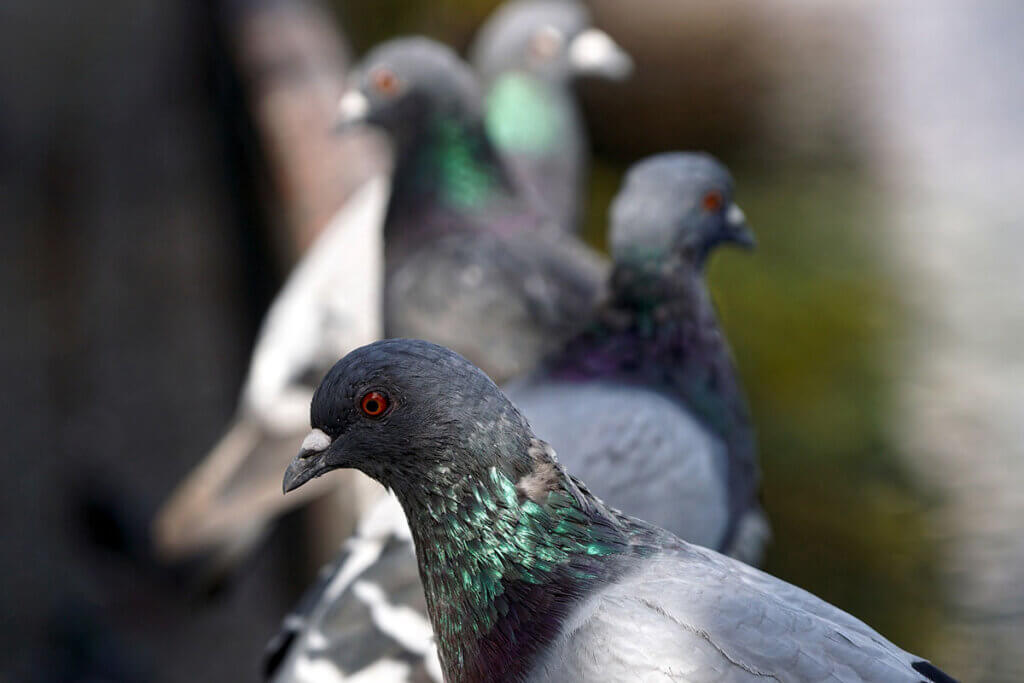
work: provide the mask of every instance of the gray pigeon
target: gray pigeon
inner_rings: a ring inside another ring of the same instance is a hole
[[[526,420],[485,374],[451,350],[418,340],[387,340],[359,348],[338,362],[318,387],[311,406],[312,430],[282,480],[286,493],[336,468],[357,468],[395,492],[408,518],[444,678],[449,683],[477,681],[782,681],[786,682],[851,681],[952,683],[953,679],[931,664],[897,647],[860,621],[812,595],[738,561],[685,542],[665,530],[607,507],[557,462],[553,449],[535,437]]]
[[[706,285],[704,267],[710,252],[719,244],[754,245],[743,213],[733,201],[733,181],[727,170],[711,156],[693,153],[667,153],[650,157],[631,168],[611,208],[610,244],[615,259],[609,296],[591,317],[590,324],[527,380],[504,388],[543,439],[553,444],[568,467],[590,482],[597,494],[615,505],[664,527],[686,540],[757,564],[768,532],[758,501],[756,445],[746,400]]]
[[[594,28],[588,8],[572,0],[516,0],[500,5],[480,29],[469,51],[470,60],[485,86],[486,128],[516,177],[549,210],[561,228],[577,229],[588,162],[588,146],[582,116],[571,88],[574,80],[584,75],[620,80],[632,71],[632,59],[604,32]]]
[[[381,335],[381,304],[385,335],[426,338],[456,348],[499,380],[524,373],[571,335],[601,292],[608,264],[578,240],[555,227],[545,213],[526,198],[484,130],[480,89],[473,71],[448,48],[424,38],[404,38],[375,47],[350,74],[340,108],[340,128],[366,123],[385,130],[394,145],[395,166],[391,182],[373,181],[302,259],[269,311],[255,349],[239,412],[229,432],[167,502],[154,523],[158,545],[170,556],[189,555],[212,548],[226,555],[225,564],[249,551],[274,517],[331,489],[321,485],[294,500],[278,495],[277,474],[289,461],[305,430],[305,409],[314,386],[338,356]],[[379,487],[353,476],[345,496],[338,498],[339,514],[351,519],[379,495]]]

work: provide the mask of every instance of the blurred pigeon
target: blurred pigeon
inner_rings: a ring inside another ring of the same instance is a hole
[[[563,229],[577,228],[587,167],[588,148],[582,116],[571,88],[574,78],[590,75],[619,80],[629,75],[633,61],[606,33],[593,27],[589,10],[580,3],[567,0],[516,0],[500,5],[481,28],[470,49],[470,59],[486,89],[486,128],[521,183],[538,197]]]
[[[351,74],[354,85],[341,99],[342,126],[364,123],[384,129],[396,150],[393,186],[385,226],[385,330],[388,336],[425,338],[457,349],[499,381],[532,369],[541,357],[559,346],[578,327],[580,316],[591,309],[602,288],[608,264],[582,243],[554,226],[546,214],[528,201],[484,130],[480,87],[471,69],[446,47],[426,38],[403,38],[387,42],[372,50]]]
[[[228,433],[167,502],[154,524],[157,543],[165,555],[175,557],[213,548],[218,556],[213,571],[228,568],[253,547],[274,517],[331,489],[330,485],[317,486],[295,500],[279,496],[277,478],[306,431],[308,401],[313,387],[335,359],[360,344],[380,337],[382,302],[386,335],[426,338],[455,347],[498,379],[523,373],[577,329],[578,321],[598,297],[608,265],[575,238],[553,227],[546,215],[524,198],[484,131],[480,89],[471,69],[448,48],[427,39],[406,37],[377,46],[348,76],[352,86],[341,99],[339,128],[366,123],[382,128],[394,142],[395,166],[392,180],[376,179],[351,201],[304,257],[268,313],[252,359],[237,418]],[[340,535],[328,543],[335,548],[366,503],[380,495],[378,485],[354,474],[337,500]]]
[[[564,463],[591,483],[598,495],[619,507],[664,527],[684,539],[754,563],[759,561],[768,528],[757,500],[758,478],[755,440],[745,397],[705,282],[705,263],[713,248],[723,243],[752,247],[754,242],[743,213],[733,201],[733,181],[728,171],[711,156],[693,153],[667,153],[650,157],[631,168],[611,208],[610,244],[615,262],[609,296],[592,316],[590,325],[526,381],[511,384],[505,389],[539,435],[556,447]]]
[[[757,501],[757,474],[755,444],[743,394],[704,281],[704,265],[713,247],[726,242],[750,247],[754,241],[741,211],[733,202],[733,182],[727,170],[710,155],[673,153],[654,156],[633,166],[613,204],[610,237],[615,260],[610,295],[591,316],[591,324],[526,380],[509,383],[507,392],[537,432],[559,449],[562,462],[592,483],[594,491],[614,505],[655,521],[684,539],[755,562],[759,557],[768,529]],[[356,667],[390,667],[397,674],[384,680],[402,681],[429,664],[429,639],[403,651],[395,637],[414,638],[382,613],[357,627],[354,613],[370,609],[353,587],[356,581],[378,586],[405,614],[426,613],[414,600],[418,586],[410,538],[398,518],[384,533],[362,534],[349,542],[333,572],[333,591],[319,598],[315,587],[304,602],[321,605],[317,612],[301,605],[286,621],[282,635],[269,647],[274,665],[285,661],[287,647],[294,648],[277,681],[301,681],[299,673],[327,657],[345,674],[357,673]],[[351,652],[366,652],[364,642],[374,642],[384,661],[352,658]],[[361,564],[359,547],[375,547],[374,560]],[[309,649],[309,641],[330,644],[324,649]],[[405,575],[393,571],[404,563]],[[397,666],[396,652],[405,656]]]
[[[952,683],[953,679],[928,662],[898,648],[862,622],[806,592],[740,562],[683,541],[663,529],[608,507],[557,462],[553,449],[535,437],[527,421],[486,375],[456,353],[421,340],[388,340],[360,348],[339,361],[316,390],[310,411],[313,429],[283,478],[286,493],[336,468],[357,468],[395,492],[408,518],[445,681],[609,681],[664,680],[689,681],[863,681]],[[362,591],[380,596],[381,588],[365,583]]]

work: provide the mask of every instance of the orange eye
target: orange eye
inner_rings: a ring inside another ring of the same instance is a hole
[[[702,205],[705,211],[710,212],[718,212],[722,207],[724,202],[722,194],[716,190],[712,190],[705,194],[702,200]]]
[[[372,87],[379,93],[383,95],[390,96],[396,95],[400,89],[399,79],[394,72],[386,68],[379,68],[373,71],[370,78]]]
[[[387,397],[379,391],[370,391],[364,395],[360,401],[360,407],[363,413],[369,417],[379,417],[387,411],[389,404]]]

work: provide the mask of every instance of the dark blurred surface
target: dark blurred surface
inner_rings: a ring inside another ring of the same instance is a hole
[[[287,606],[287,566],[274,550],[259,555],[234,589],[211,603],[196,599],[174,575],[151,562],[147,533],[150,516],[168,491],[210,444],[231,412],[255,327],[274,286],[274,276],[261,254],[260,214],[251,191],[250,140],[236,114],[240,109],[210,15],[201,3],[115,2],[100,10],[86,5],[9,3],[1,11],[3,61],[0,130],[2,152],[4,318],[8,331],[3,337],[5,468],[12,477],[3,497],[2,673],[12,681],[253,679],[264,641]]]
[[[584,83],[582,91],[597,153],[587,211],[587,239],[603,245],[606,206],[626,165],[646,153],[667,148],[704,148],[734,167],[740,201],[759,236],[758,252],[722,255],[709,275],[752,402],[760,436],[767,508],[776,534],[766,568],[857,614],[888,637],[969,680],[1014,681],[1024,674],[1020,653],[1024,554],[993,551],[1020,548],[1024,523],[1020,377],[1020,277],[1013,258],[994,256],[1020,228],[1020,198],[993,198],[985,188],[1010,194],[1020,180],[1020,117],[1001,84],[958,98],[956,83],[1006,79],[1022,23],[1013,3],[985,5],[974,23],[960,21],[955,1],[920,21],[912,2],[899,5],[731,0],[713,5],[665,0],[592,3],[598,21],[637,58],[636,78],[626,85]],[[159,566],[151,559],[147,525],[156,507],[215,440],[232,412],[259,317],[279,282],[285,240],[275,192],[216,3],[115,0],[102,8],[62,3],[7,2],[0,11],[0,198],[4,334],[0,341],[7,485],[0,506],[3,528],[0,680],[254,680],[263,646],[306,579],[295,558],[303,536],[294,520],[285,524],[231,586],[213,596],[197,593],[182,572]],[[463,47],[494,2],[337,1],[331,5],[357,52],[396,33],[425,32]],[[1017,132],[980,147],[963,130]],[[970,160],[969,172],[941,152],[949,145]],[[966,333],[988,328],[999,344]]]

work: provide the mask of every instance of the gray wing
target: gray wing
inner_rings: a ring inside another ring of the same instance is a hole
[[[389,273],[385,296],[386,332],[388,336],[420,338],[453,348],[486,371],[497,382],[531,371],[541,357],[558,347],[586,319],[604,286],[608,266],[594,252],[572,238],[529,233],[521,235],[461,234],[447,236],[419,246]]]
[[[297,683],[321,681],[372,681],[376,683],[441,682],[441,674],[410,534],[400,507],[393,497],[388,497],[366,515],[358,532],[347,541],[338,559],[322,571],[318,581],[284,622],[281,631],[269,644],[265,661],[265,677],[277,683]]]
[[[800,589],[736,561],[706,550],[692,547],[674,556],[663,556],[650,561],[591,600],[568,626],[563,637],[537,674],[536,680],[625,681],[685,681],[689,683],[776,681],[782,683],[841,682],[918,683],[929,680],[939,683],[952,683],[952,679],[925,662],[899,648],[859,620]]]
[[[389,189],[388,179],[380,175],[357,189],[292,271],[267,313],[256,341],[240,403],[239,414],[223,438],[175,490],[154,519],[154,534],[158,551],[169,559],[226,548],[243,557],[268,523],[287,510],[325,493],[340,481],[319,483],[297,496],[281,496],[280,477],[308,430],[309,405],[315,384],[333,363],[352,349],[379,338],[382,329],[381,296],[383,277],[382,227]]]
[[[611,382],[558,382],[541,380],[513,383],[505,391],[527,418],[538,437],[551,444],[563,465],[608,504],[631,515],[663,527],[690,542],[718,549],[728,524],[727,455],[724,444],[696,421],[679,403],[656,392]]]

